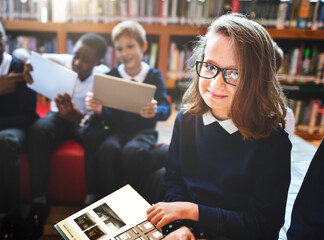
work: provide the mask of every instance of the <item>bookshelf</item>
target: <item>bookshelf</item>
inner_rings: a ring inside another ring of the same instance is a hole
[[[15,32],[29,32],[30,34],[42,32],[43,33],[53,33],[56,35],[57,43],[57,53],[66,53],[67,49],[67,44],[68,34],[73,33],[81,33],[93,32],[101,34],[110,34],[116,23],[101,23],[83,22],[55,23],[51,22],[43,23],[31,20],[3,20],[3,23],[8,33]],[[168,65],[167,59],[169,59],[169,44],[172,37],[176,36],[193,38],[198,35],[206,34],[207,26],[177,25],[142,24],[147,32],[147,35],[154,35],[158,36],[158,51],[157,68],[162,71],[166,80],[167,88],[175,88],[175,82],[167,79]],[[296,39],[301,40],[319,40],[324,41],[324,30],[296,29],[281,29],[269,28],[268,31],[272,38],[277,39],[283,39],[292,40]]]
[[[187,77],[185,71],[171,71],[169,66],[170,58],[170,43],[175,42],[181,47],[184,43],[194,40],[196,36],[205,34],[207,29],[207,25],[180,24],[178,21],[176,24],[166,24],[162,22],[152,23],[147,22],[142,24],[147,33],[149,41],[151,35],[158,46],[158,50],[156,64],[156,68],[161,70],[169,90],[175,89],[177,85],[177,80],[182,79]],[[71,35],[78,35],[89,32],[93,32],[104,35],[109,43],[110,41],[110,34],[117,22],[96,22],[86,21],[57,23],[59,22],[51,22],[43,23],[37,20],[11,19],[1,19],[8,33],[13,34],[27,33],[30,35],[53,35],[56,40],[56,49],[58,53],[66,53],[68,48],[67,42]],[[304,29],[300,28],[285,28],[281,29],[270,27],[267,29],[272,38],[280,42],[291,42],[302,41],[315,42],[319,43],[319,48],[323,53],[324,29],[315,30],[308,28]],[[314,98],[320,98],[324,103],[323,94],[323,90],[324,82],[307,84],[296,84],[296,81],[291,82],[284,78],[282,85],[288,97],[306,100]],[[304,138],[311,139],[320,139],[324,136],[324,132],[307,133],[309,131],[297,131],[296,133]]]

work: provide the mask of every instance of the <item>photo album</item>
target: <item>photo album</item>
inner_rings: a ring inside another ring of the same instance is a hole
[[[57,223],[55,227],[65,240],[71,240],[125,240],[158,240],[163,239],[163,235],[160,229],[147,220],[146,210],[150,207],[149,203],[129,185],[126,185],[94,203]]]

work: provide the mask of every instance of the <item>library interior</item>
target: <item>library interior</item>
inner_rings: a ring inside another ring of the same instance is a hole
[[[72,55],[74,46],[83,34],[95,33],[103,37],[107,43],[107,51],[101,63],[111,70],[120,64],[111,35],[115,26],[125,20],[133,20],[141,24],[146,32],[148,45],[142,59],[151,67],[160,70],[165,84],[168,100],[171,105],[171,114],[167,120],[157,122],[158,139],[155,148],[167,147],[170,143],[175,119],[181,107],[182,96],[190,84],[191,75],[188,70],[189,63],[195,43],[208,31],[209,24],[217,17],[230,12],[237,12],[242,14],[264,26],[275,43],[282,51],[282,62],[276,76],[287,99],[287,106],[292,110],[293,122],[293,132],[289,137],[292,144],[291,159],[291,179],[288,194],[284,224],[280,230],[278,239],[287,239],[294,202],[315,152],[322,142],[324,133],[324,0],[318,0],[189,0],[19,0],[0,0],[0,19],[5,29],[7,37],[6,53],[14,56],[17,49],[25,49],[27,53],[36,52],[42,54],[51,53]],[[58,222],[83,208],[86,190],[84,150],[80,143],[70,139],[63,142],[53,150],[49,169],[46,196],[49,203],[49,212],[42,229],[40,240],[63,239],[54,226]],[[31,207],[31,192],[28,156],[25,150],[19,157],[21,214],[26,217]],[[36,108],[38,114],[42,119],[50,110],[50,99],[37,92]],[[2,130],[1,126],[2,116],[0,116],[0,134]],[[4,219],[4,214],[0,213],[0,219]],[[13,239],[8,236],[0,239]],[[0,91],[0,104],[2,100]]]

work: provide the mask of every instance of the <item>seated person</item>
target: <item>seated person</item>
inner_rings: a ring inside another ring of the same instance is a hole
[[[99,65],[107,50],[107,45],[105,39],[97,34],[89,33],[81,36],[74,47],[73,52],[72,70],[78,74],[76,86],[72,97],[67,94],[59,95],[51,103],[51,111],[44,117],[39,119],[29,128],[28,135],[29,139],[28,146],[28,154],[31,182],[31,192],[33,204],[27,218],[27,228],[29,231],[25,237],[34,239],[38,237],[42,234],[44,222],[48,214],[48,207],[45,193],[52,151],[62,142],[69,139],[73,139],[83,145],[87,137],[87,126],[80,126],[80,121],[90,112],[86,109],[85,102],[86,92],[93,90],[93,78],[94,80],[93,70],[95,66]],[[26,82],[32,83],[31,77],[26,70]],[[38,66],[30,66],[34,69]]]
[[[324,173],[323,175],[324,167],[324,141],[323,139],[315,154],[310,164],[302,184],[295,201],[292,211],[291,219],[291,223],[287,233],[287,239],[290,240],[319,239],[323,239],[324,215]]]
[[[26,150],[26,129],[39,117],[36,113],[36,93],[27,87],[23,77],[24,64],[17,59],[5,52],[7,41],[6,35],[4,27],[0,20],[0,157],[0,213],[4,213],[4,217],[1,225],[0,234],[0,239],[18,239],[22,237],[22,219],[20,209],[20,173],[19,169],[20,163],[19,155]]]
[[[166,188],[165,201],[154,204],[147,211],[147,218],[159,228],[163,228],[165,239],[193,239],[197,238],[216,239],[277,239],[279,231],[284,222],[285,209],[290,177],[290,161],[291,143],[285,130],[286,100],[275,75],[274,49],[269,34],[261,25],[238,14],[226,14],[213,21],[205,36],[201,37],[193,51],[191,83],[184,96],[184,109],[180,110],[176,118],[166,165]]]
[[[121,64],[112,70],[107,74],[129,80],[151,84],[156,86],[156,91],[153,100],[143,107],[140,114],[136,114],[124,111],[103,107],[98,99],[94,99],[92,93],[88,94],[87,102],[88,110],[95,112],[90,123],[94,129],[97,126],[99,134],[93,131],[96,143],[94,149],[86,149],[85,155],[92,155],[92,158],[86,156],[86,171],[87,193],[92,199],[89,204],[96,200],[99,196],[104,196],[119,188],[125,179],[134,188],[139,192],[141,192],[143,182],[146,178],[145,174],[150,166],[149,157],[149,153],[156,145],[158,134],[155,128],[157,121],[165,120],[170,116],[171,108],[168,99],[165,84],[161,72],[154,68],[150,68],[148,64],[143,61],[143,56],[147,48],[146,34],[144,29],[139,23],[132,21],[125,21],[116,25],[112,32],[112,41],[116,50],[117,56]],[[101,124],[109,127],[106,136],[100,136],[104,127],[99,125]]]

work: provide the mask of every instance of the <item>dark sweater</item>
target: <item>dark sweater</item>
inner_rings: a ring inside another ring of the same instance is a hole
[[[322,141],[315,154],[311,162],[304,179],[293,206],[291,218],[291,223],[287,233],[287,239],[290,240],[317,240],[324,239],[324,191],[324,138]]]
[[[112,131],[115,131],[127,133],[135,133],[142,130],[147,129],[155,129],[156,123],[161,120],[165,120],[169,117],[171,113],[171,109],[170,105],[168,101],[166,89],[164,81],[160,71],[151,67],[143,83],[151,84],[156,86],[156,90],[154,98],[158,102],[156,116],[153,118],[148,119],[142,117],[138,114],[131,113],[114,109],[110,109],[106,107],[104,107],[103,117],[106,121]],[[116,67],[111,70],[108,74],[117,77],[121,77]]]
[[[15,92],[8,94],[4,95],[0,95],[0,129],[13,128],[25,128],[32,124],[38,117],[36,113],[36,94],[32,89],[28,88],[25,82],[18,82]],[[24,66],[22,62],[15,58],[13,58],[8,73],[13,71],[18,73],[23,71]]]
[[[185,114],[180,110],[176,119],[168,157],[166,164],[166,201],[189,201],[198,204],[199,212],[199,225],[207,234],[212,239],[220,235],[235,239],[278,239],[278,234],[284,220],[286,201],[290,179],[290,158],[291,144],[286,133],[279,127],[277,131],[273,131],[269,137],[258,140],[244,140],[239,131],[230,134],[216,122],[205,126],[201,117]]]

